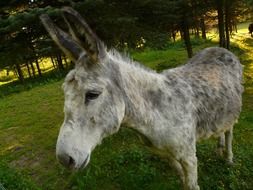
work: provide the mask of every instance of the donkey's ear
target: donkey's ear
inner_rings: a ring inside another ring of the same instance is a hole
[[[72,61],[76,62],[81,55],[86,53],[84,49],[70,36],[55,25],[49,17],[49,16],[44,14],[40,16],[40,18],[43,24],[50,35],[51,37],[56,43],[64,52]]]
[[[93,33],[89,26],[79,13],[73,9],[69,7],[64,7],[62,10],[64,19],[68,25],[70,32],[74,39],[80,43],[85,49],[92,61],[96,63],[99,59],[99,57],[103,57],[105,53],[105,50],[100,39],[95,35],[97,34]]]

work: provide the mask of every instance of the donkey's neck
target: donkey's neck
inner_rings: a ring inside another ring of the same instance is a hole
[[[118,73],[120,78],[122,89],[126,107],[125,112],[125,117],[123,122],[129,127],[133,128],[145,135],[149,136],[148,131],[152,131],[151,127],[155,126],[154,123],[159,115],[161,106],[160,104],[161,100],[161,96],[164,83],[163,75],[161,75],[153,71],[146,69],[139,65],[134,63],[129,63],[121,61],[122,62],[114,62],[116,68],[117,66],[119,71]]]

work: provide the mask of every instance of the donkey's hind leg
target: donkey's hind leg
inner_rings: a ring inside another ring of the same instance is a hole
[[[217,154],[222,157],[224,155],[225,147],[225,134],[223,133],[222,132],[218,138],[217,149]]]
[[[229,130],[225,132],[225,136],[226,152],[226,159],[229,164],[233,164],[233,155],[232,148],[233,132],[233,125]]]

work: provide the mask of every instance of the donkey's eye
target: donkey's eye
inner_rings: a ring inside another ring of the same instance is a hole
[[[98,91],[88,91],[85,96],[85,103],[87,103],[92,100],[96,100],[94,99],[98,98],[98,96],[102,93]]]

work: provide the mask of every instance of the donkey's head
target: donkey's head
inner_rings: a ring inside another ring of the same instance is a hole
[[[109,57],[102,43],[92,31],[84,20],[77,12],[70,8],[62,8],[64,19],[68,26],[70,35],[66,33],[56,26],[47,15],[42,15],[41,20],[52,38],[70,59],[76,63],[75,67],[67,76],[63,85],[65,96],[65,104],[64,106],[65,118],[60,130],[56,147],[56,155],[60,162],[67,167],[79,169],[84,167],[88,164],[92,150],[100,143],[103,138],[118,131],[120,124],[123,119],[125,110],[125,106],[119,85],[119,79],[116,72],[116,68]]]

